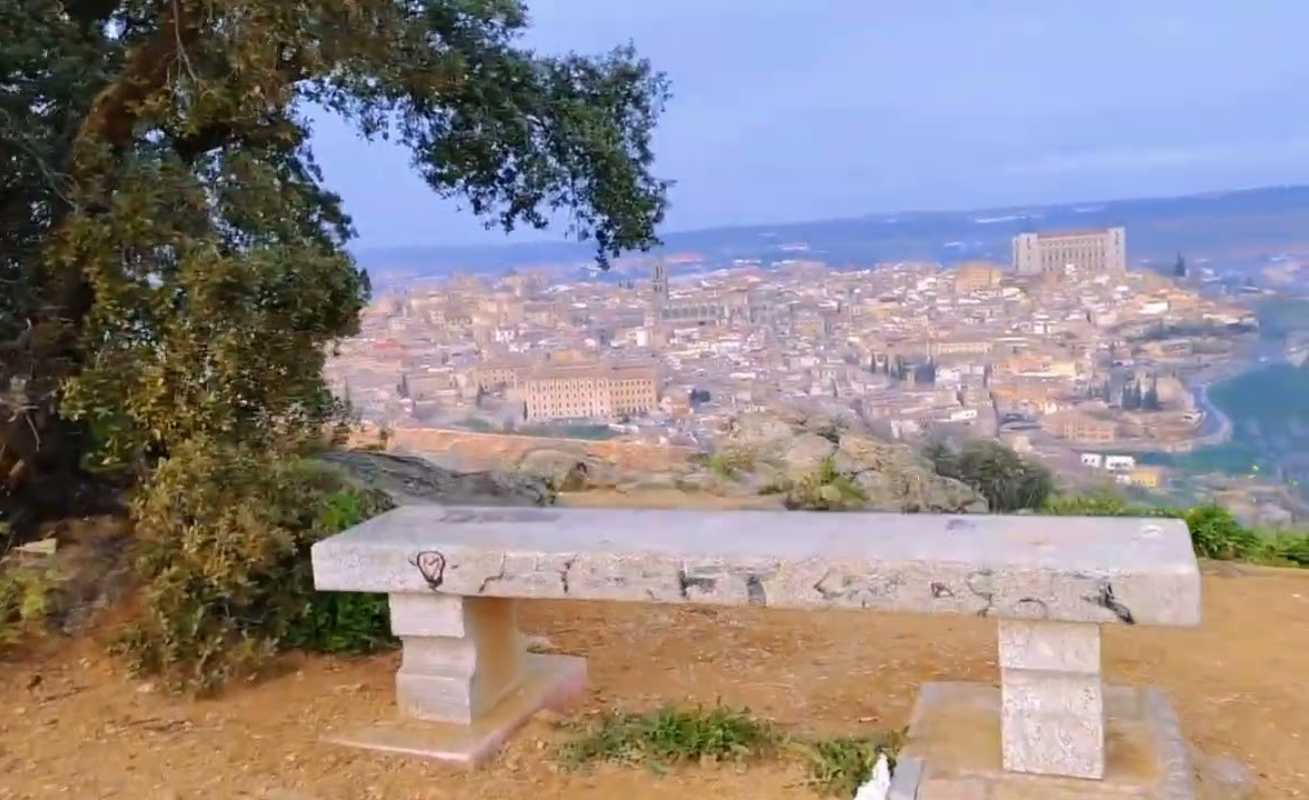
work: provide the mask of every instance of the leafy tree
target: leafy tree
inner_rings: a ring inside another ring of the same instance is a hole
[[[343,412],[321,379],[329,344],[355,332],[369,282],[344,248],[353,230],[339,199],[325,187],[308,143],[312,113],[338,114],[365,137],[394,137],[410,149],[415,167],[437,194],[460,197],[492,227],[543,226],[554,212],[566,212],[572,236],[594,239],[598,260],[652,243],[665,206],[666,183],[651,175],[650,133],[667,95],[667,82],[627,47],[598,58],[537,56],[517,42],[528,21],[522,3],[509,0],[0,0],[0,414],[0,509],[69,512],[69,491],[87,468],[143,480],[132,501],[145,603],[122,646],[139,669],[165,673],[170,685],[207,689],[248,670],[283,643],[328,647],[372,646],[380,607],[374,598],[317,605],[308,576],[308,547],[342,520],[330,507],[340,487],[302,466],[299,457]]]
[[[1162,404],[1159,396],[1158,387],[1158,378],[1154,375],[1149,389],[1145,393],[1141,401],[1141,407],[1148,411],[1158,411],[1162,409]]]
[[[1142,395],[1139,383],[1135,379],[1125,385],[1122,392],[1121,407],[1125,410],[1137,410],[1141,408],[1142,402]]]
[[[938,474],[946,475],[958,472],[958,452],[950,443],[943,439],[931,439],[923,448],[922,455],[931,463]]]
[[[932,462],[937,473],[969,485],[985,497],[992,511],[1003,513],[1026,509],[1041,509],[1055,490],[1053,478],[1048,469],[1038,463],[1025,459],[1013,450],[1000,442],[989,440],[971,440],[958,450],[940,442],[930,444],[923,454]]]
[[[528,15],[518,0],[0,0],[0,347],[0,472],[14,489],[6,504],[31,506],[40,486],[63,485],[86,466],[146,477],[154,464],[184,443],[201,438],[255,447],[310,437],[339,411],[320,379],[326,344],[354,332],[369,282],[344,249],[352,224],[337,196],[324,186],[308,142],[313,108],[344,118],[364,137],[394,138],[410,148],[415,168],[439,195],[460,197],[492,227],[544,226],[552,212],[567,212],[569,234],[594,241],[599,262],[625,249],[649,247],[664,210],[667,184],[651,175],[650,133],[667,95],[667,82],[626,46],[601,57],[541,57],[518,43]],[[65,512],[66,495],[48,505]]]

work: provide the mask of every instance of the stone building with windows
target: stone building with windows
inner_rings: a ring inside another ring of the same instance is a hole
[[[652,365],[618,365],[593,363],[543,367],[524,376],[519,387],[523,397],[525,418],[529,420],[574,419],[608,419],[649,413],[658,407],[658,369]]]
[[[1042,421],[1042,428],[1057,437],[1068,440],[1087,443],[1111,443],[1118,439],[1118,425],[1111,419],[1101,418],[1074,412],[1065,412],[1047,416]]]
[[[1126,235],[1123,227],[1105,229],[1040,233],[1023,233],[1013,238],[1013,271],[1022,275],[1063,274],[1071,269],[1084,276],[1091,274],[1118,274],[1126,271]]]

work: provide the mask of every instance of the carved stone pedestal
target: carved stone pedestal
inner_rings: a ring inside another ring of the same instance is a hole
[[[1155,688],[1103,687],[1105,746],[1102,778],[1095,779],[1017,772],[1007,768],[1010,749],[1025,747],[1035,726],[1021,725],[1018,736],[1025,744],[1002,743],[1002,727],[1007,721],[1001,688],[977,683],[929,683],[922,686],[909,728],[909,743],[902,752],[894,775],[889,800],[1168,800],[1196,800],[1196,785],[1189,750],[1167,698]]]
[[[501,598],[476,598],[435,594],[390,594],[391,629],[403,642],[402,664],[396,675],[396,699],[402,719],[327,739],[338,744],[455,762],[471,767],[495,754],[510,735],[540,709],[565,707],[585,691],[587,680],[585,659],[569,656],[528,654],[516,624],[515,601]]]
[[[1105,739],[1099,626],[1094,624],[1001,620],[999,624],[999,658],[1001,670],[1001,719],[1003,766],[1008,771],[1096,779],[1105,776]]]

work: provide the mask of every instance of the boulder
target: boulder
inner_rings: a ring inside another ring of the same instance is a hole
[[[863,508],[870,510],[910,513],[917,512],[944,513],[984,513],[989,509],[986,500],[965,484],[917,469],[905,470],[892,469],[888,470],[867,470],[854,474],[853,479],[868,498]]]
[[[676,481],[676,487],[684,491],[693,492],[705,492],[716,493],[721,491],[723,482],[720,477],[709,472],[697,471],[679,477]]]
[[[867,509],[906,512],[983,513],[988,510],[986,500],[972,488],[958,481],[937,475],[931,465],[905,445],[889,443],[863,436],[848,434],[841,438],[834,464],[841,473],[850,475],[868,496]]]
[[[519,472],[546,480],[557,491],[578,491],[588,488],[611,488],[618,484],[619,478],[614,467],[610,464],[587,454],[556,449],[544,448],[530,451],[521,458],[517,466]]]
[[[854,430],[854,423],[826,415],[790,411],[773,413],[749,413],[735,418],[726,427],[726,436],[718,442],[718,453],[749,451],[756,455],[753,466],[733,476],[735,483],[762,491],[800,487],[808,500],[831,507],[850,508],[848,491],[838,500],[839,489],[815,485],[821,465],[830,458],[836,475],[857,486],[868,498],[858,506],[867,510],[898,512],[979,513],[988,510],[984,497],[962,482],[937,475],[931,464],[906,445],[884,441]]]
[[[826,460],[833,455],[837,447],[833,442],[816,433],[803,433],[791,440],[782,457],[786,476],[796,481],[817,471]]]
[[[551,486],[541,478],[501,471],[458,472],[438,466],[420,457],[361,450],[332,451],[320,456],[321,460],[338,467],[357,485],[386,492],[398,504],[433,503],[456,505],[506,506],[538,506],[554,504],[555,493]]]
[[[677,473],[667,472],[654,472],[615,485],[617,490],[625,493],[647,491],[674,490],[678,488],[679,482],[683,476]]]
[[[790,423],[776,416],[762,413],[748,413],[734,418],[728,425],[728,438],[734,445],[757,450],[786,441],[794,437],[796,430]]]

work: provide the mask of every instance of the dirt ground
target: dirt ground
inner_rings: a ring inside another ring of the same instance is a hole
[[[391,682],[397,654],[364,659],[288,658],[275,675],[204,702],[172,698],[127,678],[98,641],[45,641],[0,665],[0,798],[265,798],[269,800],[542,798],[813,798],[797,765],[685,767],[660,776],[646,770],[605,767],[582,773],[559,772],[550,749],[567,734],[544,722],[532,722],[496,761],[476,773],[325,745],[317,737],[393,715]],[[905,724],[919,682],[937,679],[997,680],[994,621],[851,612],[803,613],[750,609],[715,611],[665,606],[543,602],[525,605],[523,622],[528,632],[547,635],[558,651],[589,655],[594,691],[577,713],[674,703],[744,705],[797,731],[851,733]],[[1261,799],[1309,797],[1309,573],[1227,567],[1206,570],[1204,627],[1191,631],[1111,628],[1105,635],[1106,674],[1110,681],[1160,685],[1171,693],[1190,739],[1208,754],[1233,756],[1255,769]]]

